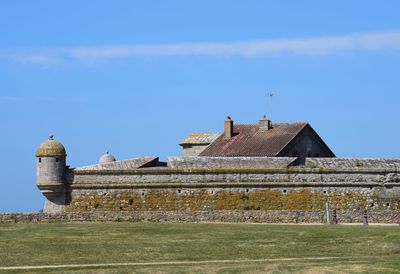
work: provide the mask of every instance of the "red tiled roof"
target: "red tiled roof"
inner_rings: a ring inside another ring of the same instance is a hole
[[[218,156],[225,157],[253,156],[266,157],[275,157],[309,124],[305,123],[277,123],[272,125],[273,128],[266,131],[259,130],[259,124],[251,124],[233,125],[234,136],[231,138],[225,138],[225,135],[223,134],[206,148],[199,156],[209,156],[214,157]]]

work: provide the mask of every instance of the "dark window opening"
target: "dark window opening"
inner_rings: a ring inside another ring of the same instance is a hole
[[[326,192],[328,191],[323,191],[324,194],[328,193]]]
[[[249,191],[249,189],[246,189],[246,193],[250,192]]]
[[[285,189],[284,188],[283,193],[287,193],[287,190]]]
[[[146,195],[144,194],[146,193],[142,193],[142,196]]]
[[[42,161],[42,159],[40,158],[38,160],[40,164]]]
[[[181,192],[181,190],[178,190],[179,195]]]
[[[59,158],[56,158],[56,162],[59,162]]]
[[[212,196],[214,193],[214,191],[211,191]]]
[[[386,206],[389,207],[390,205],[390,203],[386,203]]]
[[[370,203],[370,207],[374,207],[374,203]]]

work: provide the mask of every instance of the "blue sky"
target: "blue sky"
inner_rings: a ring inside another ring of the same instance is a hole
[[[0,211],[36,211],[42,208],[43,199],[35,184],[35,149],[51,133],[67,147],[68,164],[74,167],[95,163],[104,151],[109,150],[119,159],[149,155],[164,158],[181,153],[178,142],[191,132],[221,132],[225,117],[230,114],[236,123],[255,123],[267,110],[267,92],[274,92],[272,121],[308,121],[339,157],[400,157],[399,135],[400,69],[400,36],[399,1],[253,1],[37,1],[0,1],[0,72],[1,174]]]

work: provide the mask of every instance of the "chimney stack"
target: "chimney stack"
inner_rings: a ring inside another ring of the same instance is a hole
[[[267,119],[268,118],[264,115],[259,121],[259,129],[262,131],[266,131],[270,129],[272,129],[272,125],[271,120]]]
[[[228,116],[224,123],[224,130],[225,138],[232,138],[233,136],[233,120]]]

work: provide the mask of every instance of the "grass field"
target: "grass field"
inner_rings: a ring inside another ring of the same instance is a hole
[[[151,273],[202,273],[206,272],[235,273],[279,272],[288,273],[400,273],[400,227],[325,226],[277,225],[249,224],[198,224],[129,222],[123,223],[59,223],[37,224],[0,224],[0,273],[128,273],[132,272]],[[39,266],[38,268],[12,269],[4,269],[11,266]]]

